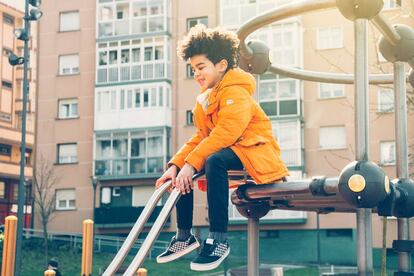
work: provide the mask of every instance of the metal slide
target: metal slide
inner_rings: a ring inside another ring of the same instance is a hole
[[[160,188],[156,189],[154,193],[151,197],[134,225],[120,249],[110,264],[102,275],[105,276],[110,276],[115,275],[116,272],[122,264],[125,258],[134,244],[145,225],[162,196],[171,186],[171,181],[166,181]],[[149,251],[154,243],[173,208],[180,197],[181,193],[174,189],[165,204],[147,236],[137,254],[123,275],[128,276],[133,276],[137,270],[142,264]],[[203,173],[198,173],[193,176],[193,181],[203,175]]]

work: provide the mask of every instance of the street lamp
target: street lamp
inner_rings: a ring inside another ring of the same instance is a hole
[[[42,16],[42,12],[36,8],[34,8],[40,6],[41,0],[26,0],[25,3],[24,28],[14,30],[14,34],[17,39],[24,41],[24,50],[23,57],[19,57],[12,53],[10,54],[8,58],[10,65],[14,66],[23,64],[23,78],[22,103],[21,128],[20,171],[18,191],[18,205],[17,218],[18,216],[17,235],[16,246],[14,276],[20,276],[21,266],[22,261],[21,256],[23,225],[24,216],[23,212],[25,203],[24,197],[25,193],[25,177],[24,173],[25,165],[26,139],[26,124],[28,83],[28,65],[30,56],[29,51],[30,25],[30,21],[36,21]]]

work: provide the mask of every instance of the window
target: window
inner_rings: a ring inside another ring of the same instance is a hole
[[[121,187],[113,187],[112,190],[112,196],[115,197],[119,197],[121,194]]]
[[[191,64],[186,64],[186,75],[188,79],[190,79],[194,78],[194,72],[191,66]]]
[[[5,48],[3,48],[2,52],[3,56],[8,57],[9,57],[9,56],[12,52],[12,50]]]
[[[3,14],[3,22],[10,25],[14,25],[14,17],[8,14],[4,13]]]
[[[344,85],[340,84],[320,83],[319,86],[319,98],[322,99],[334,98],[343,97],[345,96],[344,89]]]
[[[390,89],[383,89],[378,91],[378,111],[384,113],[390,112],[394,112],[394,91]]]
[[[162,173],[167,156],[166,139],[166,133],[164,129],[158,129],[154,130],[139,130],[128,132],[123,132],[102,134],[96,135],[96,146],[95,175],[127,175],[153,173]]]
[[[59,57],[59,74],[62,75],[70,75],[79,73],[79,57],[78,53],[73,55],[63,55]]]
[[[141,207],[146,206],[147,202],[148,204],[148,199],[151,197],[154,192],[154,187],[152,186],[141,186],[137,187],[133,187],[132,194],[132,206],[137,207]],[[160,206],[162,205],[162,200],[160,200],[157,205]]]
[[[69,31],[75,31],[80,29],[80,20],[79,11],[72,11],[70,12],[61,12],[60,15],[60,29],[58,29],[62,32]]]
[[[194,125],[193,118],[193,114],[191,110],[187,110],[186,113],[186,125]]]
[[[188,31],[193,27],[198,24],[202,24],[208,27],[208,17],[201,17],[197,18],[191,18],[187,19],[187,31]]]
[[[56,190],[56,210],[74,210],[76,207],[76,198],[75,189],[66,189],[64,190]]]
[[[3,88],[12,89],[13,87],[12,82],[3,80],[2,82],[2,86]]]
[[[71,143],[73,144],[58,144],[58,164],[65,164],[76,163],[77,161],[77,144],[75,143]]]
[[[346,148],[346,130],[344,126],[333,126],[331,127],[321,127],[319,131],[319,140],[321,149],[342,149]]]
[[[3,156],[9,156],[10,158],[11,154],[11,149],[12,149],[11,145],[4,144],[0,144],[0,155]]]
[[[4,181],[0,181],[0,198],[3,199],[5,198],[5,189],[6,185]]]
[[[319,28],[317,32],[317,49],[329,49],[342,48],[343,46],[343,39],[342,28],[343,27],[340,26],[336,27],[329,27]]]
[[[271,76],[268,80],[260,80],[259,85],[259,99],[260,105],[268,116],[275,116],[298,115],[299,113],[299,104],[298,81],[296,80],[279,77],[275,76]]]
[[[301,124],[299,120],[278,120],[272,122],[273,135],[277,138],[280,148],[282,148],[281,155],[282,160],[286,163],[287,166],[301,166],[302,164],[301,128]]]
[[[380,145],[380,156],[381,160],[380,161],[382,165],[395,165],[396,163],[396,153],[395,142],[393,141],[389,141],[385,142],[381,142]]]
[[[59,115],[58,115],[60,119],[71,118],[77,118],[78,116],[78,100],[76,99],[66,99],[62,100],[59,100]]]
[[[384,0],[384,4],[383,9],[386,10],[384,9],[389,9],[401,7],[401,0]]]
[[[284,24],[271,25],[267,27],[262,28],[248,37],[248,40],[252,39],[256,39],[265,43],[270,49],[270,54],[271,62],[274,63],[292,66],[301,66],[300,61],[300,47],[301,49],[300,43],[301,39],[302,27],[297,23],[282,23]]]

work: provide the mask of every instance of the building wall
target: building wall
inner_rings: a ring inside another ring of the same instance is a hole
[[[39,107],[37,131],[37,159],[43,158],[47,162],[54,165],[58,180],[54,186],[53,194],[58,190],[73,188],[75,192],[75,210],[59,210],[54,213],[54,218],[49,225],[50,229],[55,231],[76,232],[81,232],[82,220],[92,218],[93,210],[92,202],[93,190],[91,179],[92,172],[94,91],[95,73],[95,1],[42,1],[43,16],[40,21],[39,46],[39,90],[38,103]],[[68,75],[59,74],[59,56],[69,54],[79,54],[79,73]],[[76,143],[77,155],[77,162],[68,164],[59,164],[57,144]],[[60,31],[60,12],[79,11],[80,18],[79,29],[72,31]],[[64,119],[59,117],[59,101],[66,99],[77,99],[78,107],[77,117]],[[37,218],[36,227],[40,225]]]

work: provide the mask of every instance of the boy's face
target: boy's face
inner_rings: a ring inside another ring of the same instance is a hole
[[[204,91],[208,89],[213,87],[215,84],[221,80],[225,73],[227,68],[227,60],[222,60],[216,64],[214,64],[203,54],[199,54],[201,55],[196,55],[190,58],[189,61],[190,64],[194,73],[194,78],[196,82],[200,85],[201,91]]]

